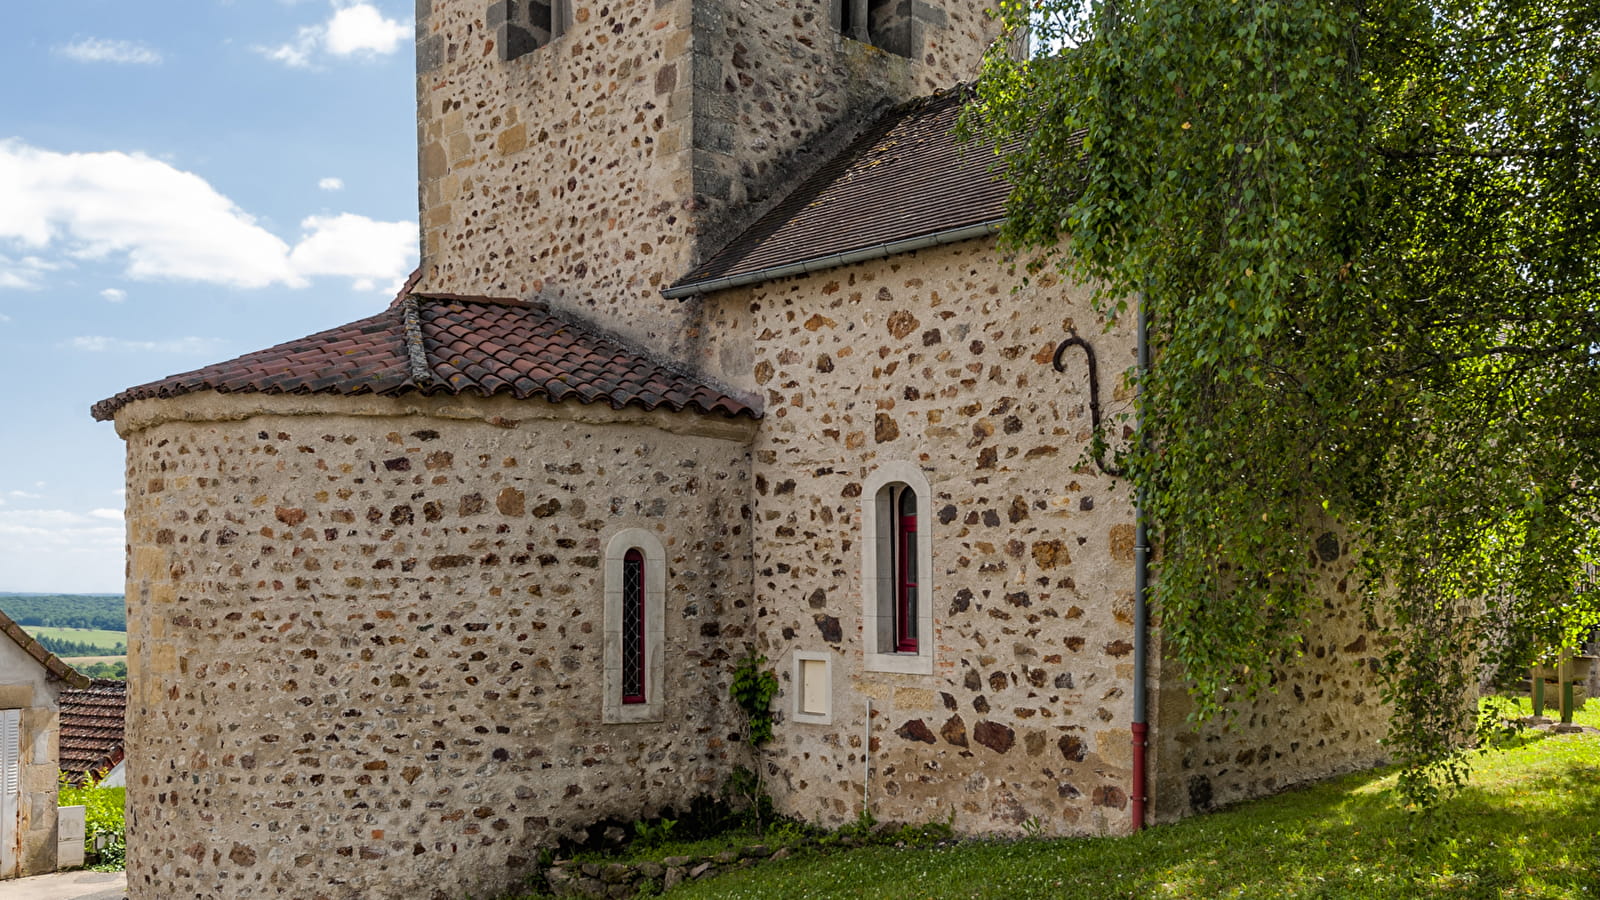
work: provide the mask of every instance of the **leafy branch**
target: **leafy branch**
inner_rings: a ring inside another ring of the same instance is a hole
[[[1029,272],[1052,266],[1097,286],[1096,309],[1115,318],[1141,297],[1156,365],[1140,379],[1138,401],[1146,433],[1119,459],[1143,494],[1162,552],[1153,598],[1167,648],[1185,668],[1199,718],[1231,716],[1269,689],[1273,673],[1303,650],[1322,602],[1310,544],[1324,528],[1343,534],[1354,553],[1352,590],[1366,607],[1377,678],[1392,713],[1387,745],[1407,770],[1402,793],[1427,806],[1466,777],[1480,677],[1524,666],[1600,620],[1600,597],[1576,589],[1600,545],[1600,447],[1590,437],[1600,416],[1600,119],[1600,8],[1587,0],[1288,0],[1248,4],[1211,0],[1001,0],[1009,29],[1034,28],[1036,55],[1017,61],[999,43],[987,60],[971,125],[1009,149],[1000,163],[1013,187],[1003,239],[1030,254]]]

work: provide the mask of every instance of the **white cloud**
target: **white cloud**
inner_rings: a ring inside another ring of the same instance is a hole
[[[157,51],[139,42],[99,38],[85,38],[57,48],[58,53],[80,62],[105,62],[123,64],[153,65],[162,62],[162,55]]]
[[[373,3],[333,0],[333,12],[325,22],[299,28],[293,41],[273,47],[258,47],[258,51],[270,59],[298,68],[311,68],[319,56],[324,54],[342,58],[383,56],[395,53],[410,36],[413,27],[409,20],[388,19]]]
[[[7,496],[18,499],[30,500],[43,499],[41,495],[20,490],[12,490],[7,493]]]
[[[342,190],[344,186],[342,179],[335,177],[326,177],[319,180],[318,185],[319,189],[325,191],[334,192]]]
[[[123,580],[125,533],[121,521],[114,522],[103,512],[115,512],[119,521],[122,513],[111,510],[97,510],[86,514],[57,509],[32,510],[0,509],[0,589],[9,590],[55,592],[98,592],[119,590]]]
[[[328,51],[340,57],[363,53],[382,55],[393,54],[412,31],[410,23],[385,18],[376,7],[368,3],[359,3],[338,8],[327,24],[326,44]]]
[[[126,291],[115,288],[108,288],[100,291],[100,296],[109,302],[116,303],[123,302],[126,298]]]
[[[27,256],[15,258],[0,253],[0,289],[21,289],[28,290],[38,288],[45,274],[63,268],[61,264],[48,261],[37,256]],[[0,184],[0,197],[5,197],[5,186]],[[0,218],[6,214],[0,209]]]
[[[123,509],[98,508],[90,511],[88,515],[92,518],[122,522],[126,517]]]
[[[0,324],[11,322],[11,318],[7,315],[0,313]]]
[[[267,58],[297,68],[306,68],[311,66],[312,58],[323,35],[323,29],[317,26],[310,26],[299,29],[296,41],[273,48],[258,48]]]
[[[359,291],[404,278],[416,256],[416,228],[409,223],[378,222],[353,214],[306,218],[300,244],[293,245],[264,228],[250,215],[200,177],[139,153],[60,153],[38,149],[14,140],[0,140],[0,250],[8,243],[27,253],[19,258],[0,255],[0,288],[37,288],[46,273],[74,259],[126,258],[125,275],[132,279],[193,281],[251,289],[272,286],[305,287],[313,275],[336,275],[350,278]]]
[[[32,250],[61,245],[70,256],[97,259],[116,253],[127,255],[127,274],[132,278],[193,280],[251,287],[301,282],[287,266],[288,245],[256,224],[254,219],[199,177],[142,154],[112,152],[63,154],[37,149],[13,140],[0,143],[0,239],[11,239]]]
[[[71,339],[65,345],[73,349],[90,352],[133,352],[200,355],[215,353],[224,343],[217,339],[197,337],[185,337],[155,341],[129,340],[103,336],[79,336]]]
[[[380,280],[393,281],[404,277],[410,270],[416,254],[417,228],[409,222],[379,222],[360,215],[346,213],[331,217],[310,216],[301,223],[305,233],[290,255],[290,265],[302,276],[330,275],[352,278],[356,290],[374,290]]]

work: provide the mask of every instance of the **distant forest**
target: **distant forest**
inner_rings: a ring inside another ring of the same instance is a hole
[[[118,642],[114,647],[53,637],[48,635],[34,634],[35,639],[48,651],[62,657],[101,656],[126,655],[126,642]]]
[[[125,601],[122,595],[57,595],[35,594],[0,594],[0,609],[20,625],[126,631]]]
[[[127,663],[120,661],[115,663],[97,663],[75,666],[81,673],[91,678],[99,679],[126,680],[127,676]]]

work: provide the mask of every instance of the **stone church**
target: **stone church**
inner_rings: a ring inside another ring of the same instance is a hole
[[[1276,673],[1276,691],[1227,728],[1189,726],[1183,674],[1162,657],[1157,619],[1144,671],[1135,670],[1135,517],[1129,487],[1087,461],[1092,401],[1126,412],[1134,334],[1095,315],[1083,287],[1040,278],[1023,288],[994,237],[1006,188],[990,174],[994,153],[950,133],[995,25],[982,0],[419,0],[417,14],[420,268],[392,305],[349,325],[125,391],[93,407],[127,441],[130,665],[127,742],[130,896],[353,898],[489,895],[515,884],[543,848],[600,820],[645,818],[717,790],[736,765],[761,765],[779,811],[817,823],[947,821],[967,834],[1108,834],[1185,815],[1375,761],[1385,713],[1360,663],[1369,655],[1358,612],[1344,597],[1349,555],[1330,534],[1310,548],[1329,601],[1305,655]],[[732,667],[753,648],[780,677],[775,740],[752,759],[727,691]],[[1149,729],[1138,781],[1131,725],[1142,693]],[[1058,354],[1074,332],[1096,352]]]

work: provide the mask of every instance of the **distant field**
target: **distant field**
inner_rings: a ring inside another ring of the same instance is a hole
[[[38,626],[24,626],[27,631],[36,638],[53,638],[98,647],[110,652],[115,650],[118,644],[125,644],[127,639],[126,632],[105,630]]]
[[[107,655],[103,656],[87,656],[59,657],[62,661],[75,667],[91,665],[99,663],[113,664],[126,661],[126,656],[117,655],[117,656]]]

